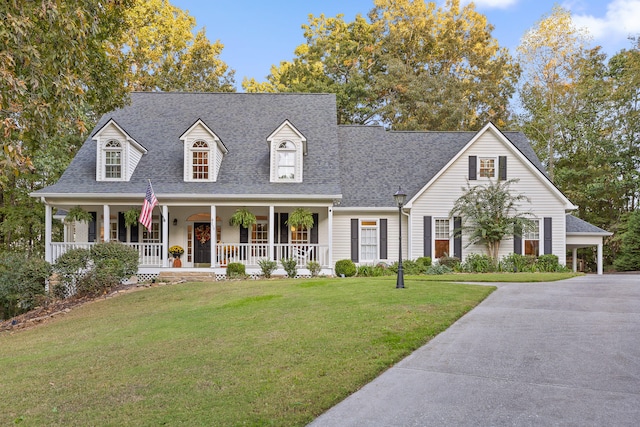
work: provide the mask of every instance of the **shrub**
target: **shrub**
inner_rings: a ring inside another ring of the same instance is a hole
[[[462,267],[463,271],[475,273],[486,273],[496,271],[496,267],[492,258],[485,254],[469,254],[466,259]]]
[[[418,261],[410,260],[403,260],[403,270],[404,274],[411,275],[415,275],[424,274],[425,270],[421,265],[416,262]],[[398,270],[398,262],[394,262],[389,268],[396,274]]]
[[[277,262],[272,260],[266,259],[259,259],[258,264],[265,278],[271,278],[273,271],[275,271],[277,267]]]
[[[429,257],[420,257],[416,259],[416,263],[422,268],[423,272],[424,273],[432,264],[432,259]]]
[[[536,259],[534,256],[517,254],[513,253],[503,258],[501,262],[500,269],[507,272],[533,272]]]
[[[246,272],[245,265],[241,263],[237,262],[232,262],[227,265],[227,277],[230,278],[243,278],[246,276]]]
[[[386,276],[394,274],[386,263],[383,262],[379,262],[374,268],[374,276]]]
[[[314,261],[309,261],[307,265],[312,277],[317,277],[319,274],[321,270],[321,266],[318,262]]]
[[[344,276],[345,277],[351,277],[355,275],[357,270],[354,262],[349,259],[344,259],[336,262],[335,267],[335,272],[336,276],[340,277]]]
[[[25,253],[7,252],[0,257],[0,318],[5,319],[21,314],[36,307],[40,300],[44,298],[46,279],[51,275],[51,267],[49,263],[39,258],[29,258]]]
[[[453,269],[452,269],[446,265],[440,264],[435,264],[437,265],[433,265],[428,268],[426,274],[431,275],[437,275],[448,274],[453,272]]]
[[[460,259],[456,257],[455,257],[444,256],[438,259],[438,264],[443,265],[448,267],[453,271],[459,269],[460,265]]]
[[[375,267],[371,265],[361,265],[357,267],[357,271],[356,275],[360,277],[373,277],[374,275],[374,271]]]
[[[67,297],[77,293],[81,296],[88,295],[95,295],[106,292],[117,285],[124,279],[136,273],[138,266],[138,253],[136,249],[125,245],[119,242],[98,243],[90,249],[73,249],[60,256],[52,268],[59,276],[62,284],[53,291],[59,296]]]
[[[539,271],[544,272],[553,272],[560,271],[564,268],[559,264],[557,255],[551,254],[544,254],[539,256],[537,260],[536,267]]]
[[[297,274],[297,263],[296,259],[292,258],[288,258],[290,259],[283,259],[280,261],[289,278],[295,278]]]

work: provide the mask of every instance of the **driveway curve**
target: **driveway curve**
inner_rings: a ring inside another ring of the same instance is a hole
[[[311,423],[312,427],[341,426],[640,426],[640,274],[582,276],[559,282],[494,284],[499,288],[483,302],[440,335]]]

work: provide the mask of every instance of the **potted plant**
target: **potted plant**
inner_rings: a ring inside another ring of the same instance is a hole
[[[236,210],[236,211],[231,217],[229,222],[231,226],[241,226],[245,228],[251,228],[257,221],[255,215],[245,208],[241,208]]]
[[[286,222],[288,226],[301,227],[299,228],[311,229],[314,224],[313,214],[309,210],[305,208],[296,208],[289,216]]]
[[[124,212],[124,215],[125,227],[129,228],[137,224],[139,220],[140,214],[140,209],[136,208],[132,208]]]
[[[181,267],[181,263],[180,256],[184,253],[184,249],[180,246],[178,245],[174,245],[169,248],[169,252],[174,259],[173,263],[173,267]]]

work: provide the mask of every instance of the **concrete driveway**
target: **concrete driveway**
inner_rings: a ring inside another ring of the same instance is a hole
[[[437,337],[357,392],[315,420],[310,426],[636,426],[640,426],[640,275],[592,275],[556,282],[533,284],[496,284],[500,288],[482,303]]]

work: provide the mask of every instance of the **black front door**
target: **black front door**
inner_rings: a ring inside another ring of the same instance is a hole
[[[194,223],[194,264],[210,264],[211,260],[211,230],[210,223]]]

